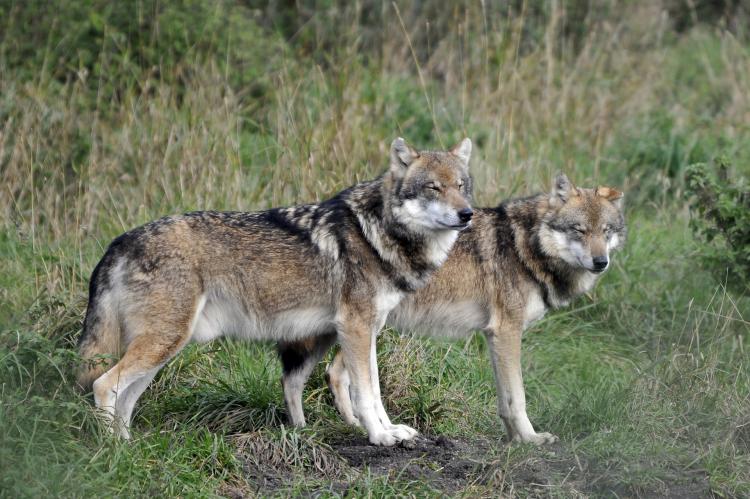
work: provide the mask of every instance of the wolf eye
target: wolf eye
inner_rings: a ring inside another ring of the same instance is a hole
[[[440,191],[441,190],[440,186],[433,182],[429,182],[429,183],[424,184],[424,188],[436,191]]]
[[[586,229],[582,226],[578,225],[575,225],[570,227],[571,230],[576,233],[582,235],[586,233]]]

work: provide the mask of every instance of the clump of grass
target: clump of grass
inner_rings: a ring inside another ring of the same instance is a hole
[[[197,347],[190,347],[162,372],[152,386],[153,399],[145,404],[149,408],[144,417],[154,421],[168,421],[172,424],[189,424],[224,432],[247,432],[269,427],[278,427],[285,422],[280,383],[280,370],[272,348],[265,348],[259,345],[234,345],[230,343],[219,344]],[[173,393],[168,397],[160,397],[165,392]],[[185,379],[193,380],[187,385],[183,384]]]
[[[277,433],[273,433],[261,431],[248,433],[238,434],[231,438],[236,447],[236,451],[247,467],[251,467],[257,472],[256,479],[262,479],[277,475],[282,475],[291,473],[298,469],[304,469],[309,473],[329,479],[336,479],[351,473],[343,459],[326,444],[307,431],[290,431],[283,429]]]

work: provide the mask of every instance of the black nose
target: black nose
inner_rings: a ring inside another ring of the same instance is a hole
[[[596,256],[598,257],[593,257],[593,263],[595,270],[603,270],[607,267],[608,263],[608,258],[605,256]]]
[[[473,210],[470,208],[465,208],[463,209],[458,211],[458,216],[459,218],[462,223],[468,223],[472,218],[473,214]]]

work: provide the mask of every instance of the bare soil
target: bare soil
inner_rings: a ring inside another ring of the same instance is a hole
[[[315,497],[326,491],[347,495],[360,479],[362,471],[368,468],[370,475],[400,482],[419,482],[447,496],[474,494],[499,496],[549,497],[552,490],[569,497],[636,497],[699,498],[710,497],[708,477],[703,469],[676,469],[667,479],[663,477],[644,483],[621,483],[615,478],[623,475],[622,470],[614,470],[612,464],[591,462],[576,454],[560,443],[538,449],[522,460],[508,460],[503,443],[455,438],[420,436],[412,445],[387,448],[370,445],[364,436],[329,443],[325,465],[311,464],[304,467],[304,482],[310,484],[303,492],[296,488],[296,493]],[[299,484],[300,468],[291,468],[277,463],[267,466],[258,457],[239,454],[248,482],[225,487],[224,493],[232,498],[274,494],[295,482]],[[634,469],[647,463],[632,463],[629,468]]]
[[[373,446],[364,438],[334,443],[330,446],[353,468],[362,469],[367,466],[374,475],[386,475],[404,481],[419,481],[445,493],[450,494],[464,489],[480,477],[484,467],[483,458],[491,446],[485,441],[469,441],[444,437],[428,438],[419,436],[410,446],[398,446],[390,448]]]

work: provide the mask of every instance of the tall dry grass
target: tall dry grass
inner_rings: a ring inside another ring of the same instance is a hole
[[[592,24],[575,51],[559,36],[565,13],[557,3],[537,45],[524,33],[525,17],[489,17],[480,6],[456,10],[456,16],[435,34],[426,18],[405,24],[396,4],[383,7],[387,34],[378,49],[381,59],[362,63],[356,43],[335,53],[325,65],[280,53],[281,69],[273,74],[274,88],[264,105],[249,114],[225,74],[211,62],[194,67],[180,90],[145,74],[114,101],[98,101],[93,109],[86,101],[92,86],[84,74],[60,88],[43,79],[17,82],[8,72],[2,77],[3,119],[0,141],[3,187],[0,193],[3,218],[46,242],[104,228],[107,236],[162,213],[193,208],[251,209],[316,199],[384,170],[387,142],[400,133],[423,146],[443,147],[467,134],[478,144],[473,166],[480,203],[495,203],[500,196],[537,188],[556,170],[566,170],[581,183],[594,180],[623,183],[626,190],[639,181],[628,177],[627,151],[617,150],[618,137],[637,129],[656,109],[670,117],[677,134],[697,135],[709,117],[713,134],[741,140],[750,110],[747,93],[750,65],[745,47],[728,33],[712,36],[700,32],[674,43],[667,18],[649,5],[631,8],[620,18]],[[677,64],[691,66],[723,94],[718,109],[702,112],[702,88],[689,89],[690,82],[679,82]],[[417,54],[411,40],[426,36],[428,50]],[[657,170],[663,165],[643,165],[641,171]]]

